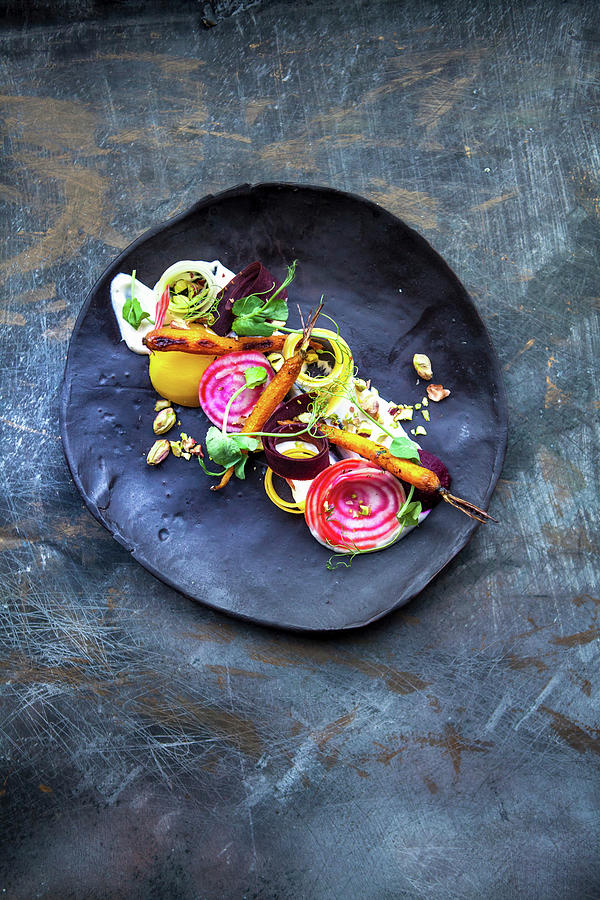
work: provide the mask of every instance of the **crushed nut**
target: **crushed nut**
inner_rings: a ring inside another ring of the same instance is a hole
[[[413,409],[411,406],[407,406],[401,405],[393,415],[394,421],[411,421],[413,418]]]
[[[427,433],[426,429],[422,426],[418,425],[414,431],[415,436],[422,435],[426,435]]]
[[[413,357],[413,365],[419,377],[427,381],[431,380],[433,376],[432,367],[429,357],[424,354],[415,354]]]
[[[370,393],[367,396],[365,391],[358,398],[360,407],[368,414],[377,419],[379,411],[379,402],[377,398]]]
[[[158,412],[171,406],[171,401],[165,399],[161,399],[156,402],[154,408],[155,412]]]
[[[432,384],[427,386],[426,390],[429,398],[431,400],[434,402],[438,402],[449,396],[451,392],[440,384]]]
[[[155,441],[148,454],[146,460],[148,465],[157,465],[163,462],[169,454],[170,450],[170,442],[166,439]]]
[[[177,419],[176,415],[173,409],[169,406],[159,411],[153,422],[153,430],[155,434],[163,434],[169,431],[175,423]]]
[[[428,410],[424,409],[421,412],[422,415],[425,420],[425,421],[429,422],[430,420],[430,415]]]
[[[181,437],[182,447],[184,451],[190,452],[196,445],[196,441],[185,433],[181,433]]]

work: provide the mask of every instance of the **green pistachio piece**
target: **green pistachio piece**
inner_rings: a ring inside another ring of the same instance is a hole
[[[177,417],[174,411],[170,406],[159,411],[153,422],[153,430],[155,434],[164,434],[170,430],[175,424],[177,420]]]
[[[148,465],[157,465],[163,462],[169,454],[170,450],[170,442],[166,439],[155,441],[148,454],[146,460]]]
[[[433,375],[431,362],[428,356],[424,354],[415,354],[413,357],[413,365],[418,376],[423,379],[428,381],[432,379]]]

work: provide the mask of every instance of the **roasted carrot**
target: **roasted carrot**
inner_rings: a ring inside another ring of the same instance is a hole
[[[319,422],[319,429],[331,442],[343,448],[357,453],[362,457],[373,462],[399,479],[408,483],[425,492],[434,492],[440,490],[441,486],[438,476],[434,472],[415,463],[392,455],[383,445],[354,433],[333,427],[323,422]]]
[[[438,476],[432,471],[415,463],[394,456],[382,445],[354,433],[333,427],[324,422],[319,422],[319,429],[331,442],[345,449],[352,451],[369,460],[401,480],[413,485],[422,492],[438,492],[443,500],[477,521],[484,523],[489,520],[496,521],[491,515],[468,501],[456,497],[440,484]]]
[[[286,338],[284,334],[267,337],[259,336],[251,336],[236,338],[222,337],[215,334],[204,326],[197,323],[191,323],[188,328],[178,328],[171,326],[165,326],[149,332],[143,339],[144,345],[152,351],[178,351],[197,355],[220,356],[239,350],[255,350],[266,353],[282,350]]]
[[[310,318],[303,330],[304,334],[302,343],[297,351],[290,358],[286,360],[262,393],[253,409],[247,418],[241,430],[242,433],[259,432],[288,393],[299,375],[307,355],[311,330],[321,310],[322,304],[320,304],[316,311]],[[214,485],[210,490],[218,490],[226,486],[234,471],[233,466],[226,470],[218,485]]]

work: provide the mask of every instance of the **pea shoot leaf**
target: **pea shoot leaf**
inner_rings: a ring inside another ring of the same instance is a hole
[[[144,319],[150,319],[150,314],[142,309],[140,304],[136,297],[132,296],[124,304],[122,312],[123,317],[133,328],[137,330]]]
[[[235,465],[235,474],[240,478],[244,478],[244,468],[247,458],[244,451],[256,450],[260,444],[259,439],[240,433],[225,434],[218,428],[212,425],[208,430],[206,437],[206,448],[209,456],[214,462],[227,468]]]
[[[389,452],[396,457],[413,461],[419,463],[419,458],[417,445],[410,438],[403,436],[399,437],[395,437],[390,445]]]
[[[232,326],[233,331],[240,336],[256,335],[261,336],[271,336],[276,329],[275,325],[270,324],[270,320],[274,320],[286,322],[288,318],[287,300],[280,294],[291,282],[294,278],[296,262],[294,261],[288,268],[287,275],[283,282],[268,299],[264,299],[261,294],[269,293],[272,288],[267,291],[251,294],[245,297],[238,298],[233,305],[232,310],[235,317]]]
[[[265,382],[267,378],[267,373],[265,368],[261,366],[250,366],[244,370],[245,384],[246,387],[251,389],[257,387]]]
[[[135,282],[136,270],[133,270],[131,280],[130,296],[123,305],[122,316],[133,328],[137,330],[144,319],[151,319],[150,314],[142,309],[138,300],[135,296]]]
[[[420,515],[422,511],[422,505],[420,501],[414,501],[403,505],[402,509],[397,515],[398,521],[404,528],[418,525]]]
[[[257,294],[251,294],[251,295],[237,299],[234,303],[232,308],[236,316],[243,317],[255,315],[261,308],[264,304],[264,300]]]

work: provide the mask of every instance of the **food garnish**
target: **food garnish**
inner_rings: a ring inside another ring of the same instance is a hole
[[[124,302],[122,313],[123,317],[133,328],[137,330],[143,321],[148,318],[151,321],[149,313],[143,310],[138,299],[135,297],[135,284],[136,270],[133,270],[131,278],[131,284],[130,297]]]
[[[164,438],[163,440],[159,440],[154,443],[147,454],[146,461],[148,465],[158,465],[166,459],[170,452],[170,442]]]
[[[177,418],[176,414],[170,406],[160,410],[155,417],[153,424],[153,430],[155,434],[165,434],[176,424]]]
[[[232,330],[239,335],[248,334],[269,336],[276,329],[266,325],[268,319],[287,321],[287,293],[286,288],[294,276],[296,261],[290,266],[285,280],[281,285],[261,262],[255,261],[247,266],[233,278],[220,293],[216,307],[213,328],[218,335],[225,336]],[[250,318],[263,326],[262,330],[247,330],[250,326]],[[238,325],[240,330],[234,326],[234,319],[239,320]],[[233,308],[238,303],[237,309]]]
[[[423,354],[415,354],[413,357],[413,365],[418,376],[423,379],[429,381],[433,376],[431,361],[427,355]]]

